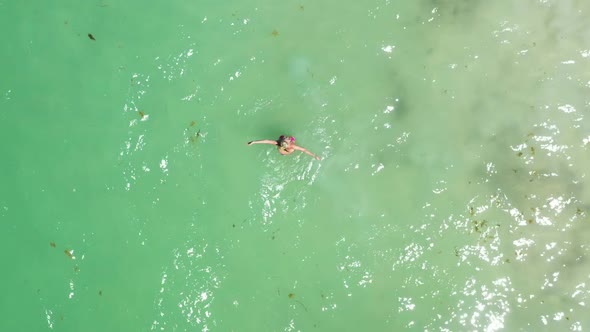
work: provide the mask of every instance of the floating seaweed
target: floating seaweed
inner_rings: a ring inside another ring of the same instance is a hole
[[[53,248],[57,247],[56,246],[55,242],[50,242],[50,246]]]
[[[302,308],[307,312],[308,311],[306,307],[301,301],[297,300],[294,301],[303,307]],[[295,298],[295,294],[293,293],[289,293],[288,296],[289,299],[293,299]]]
[[[202,136],[201,133],[200,129],[199,129],[196,134],[192,135],[191,135],[189,139],[190,139],[191,143],[193,143],[193,144],[197,142],[198,138]]]
[[[65,248],[64,252],[70,259],[74,259],[73,252],[73,251],[66,249]]]
[[[279,32],[275,29],[273,29],[272,34],[275,38],[276,37],[279,35]]]
[[[474,231],[480,233],[482,232],[487,225],[487,221],[485,219],[480,221],[474,220],[472,220],[472,222],[474,226]]]
[[[278,229],[273,232],[272,233],[271,239],[274,240],[276,238],[276,234],[279,230],[280,232],[280,228]]]

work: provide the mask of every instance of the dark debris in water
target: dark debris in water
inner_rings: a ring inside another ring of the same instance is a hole
[[[487,221],[485,219],[480,221],[474,220],[472,220],[472,224],[474,225],[474,231],[480,233],[482,232],[487,225]]]
[[[64,252],[66,255],[67,256],[71,259],[75,258],[74,257],[71,251],[67,249],[65,249]]]

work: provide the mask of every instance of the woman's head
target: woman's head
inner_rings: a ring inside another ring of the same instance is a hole
[[[279,139],[279,143],[281,147],[286,148],[288,148],[291,144],[295,142],[295,138],[293,136],[289,136],[281,135]]]

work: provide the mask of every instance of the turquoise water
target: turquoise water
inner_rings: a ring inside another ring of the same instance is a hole
[[[585,184],[590,164],[590,20],[590,3],[581,1],[450,1],[280,2],[263,0],[255,2],[174,1],[154,3],[96,1],[31,4],[1,1],[2,32],[0,102],[2,172],[0,192],[0,235],[3,251],[0,331],[427,331],[578,331],[590,328],[588,315],[589,283],[590,190]],[[292,133],[300,144],[323,158],[319,162],[301,153],[283,157],[270,146],[245,144],[252,139],[271,139]]]

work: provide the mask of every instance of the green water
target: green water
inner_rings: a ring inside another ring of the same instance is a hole
[[[0,124],[2,167],[0,194],[0,239],[2,244],[1,331],[479,331],[579,331],[589,328],[590,190],[585,184],[590,166],[590,3],[576,0],[477,1],[268,1],[174,1],[162,2],[67,2],[35,4],[0,1],[1,35]],[[300,145],[323,157],[319,162],[302,153],[283,157],[269,145],[245,145],[252,139],[273,139],[291,133]]]

